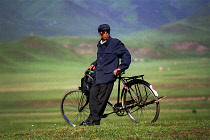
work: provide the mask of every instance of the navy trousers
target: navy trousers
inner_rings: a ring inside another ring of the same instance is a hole
[[[101,119],[106,107],[108,101],[112,91],[114,84],[114,82],[112,82],[104,84],[96,84],[96,81],[95,81],[92,86],[90,90],[89,101],[90,114],[87,120],[88,121],[93,121],[100,122]]]

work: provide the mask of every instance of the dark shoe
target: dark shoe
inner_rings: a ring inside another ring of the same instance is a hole
[[[94,125],[100,125],[100,121],[98,120],[96,120],[92,122]]]
[[[92,121],[87,121],[87,120],[83,122],[78,126],[82,126],[93,125]]]

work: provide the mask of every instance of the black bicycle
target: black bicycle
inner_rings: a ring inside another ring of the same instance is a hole
[[[160,99],[164,98],[166,96],[160,97],[158,99],[158,94],[153,86],[151,85],[143,79],[144,75],[140,75],[131,77],[121,77],[123,76],[121,75],[125,73],[120,73],[117,78],[118,80],[118,94],[116,103],[114,104],[108,101],[108,106],[112,108],[113,111],[107,114],[104,114],[103,117],[104,118],[113,113],[115,113],[119,116],[123,116],[128,115],[132,121],[136,123],[143,122],[149,122],[153,123],[154,122],[158,119],[160,111],[160,102],[159,104]],[[62,99],[60,109],[61,107],[61,113],[63,117],[67,123],[73,126],[77,126],[78,125],[87,118],[90,112],[89,111],[89,106],[88,104],[89,98],[88,94],[82,92],[79,87],[79,90],[70,91],[65,94]],[[90,77],[91,72],[86,72],[86,76]],[[123,84],[123,88],[121,90],[121,83]]]

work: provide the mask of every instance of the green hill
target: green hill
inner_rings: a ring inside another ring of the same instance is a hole
[[[89,59],[88,57],[80,54],[76,52],[70,48],[66,47],[63,45],[47,39],[36,36],[29,36],[21,40],[8,43],[1,43],[0,46],[0,60],[1,64],[0,69],[1,72],[19,72],[28,71],[26,72],[35,71],[48,71],[48,69],[56,69],[62,69],[62,64],[63,66],[68,65],[73,65],[77,63],[78,61],[83,60],[80,64],[84,62]]]
[[[174,58],[194,56],[200,56],[209,57],[210,42],[209,40],[210,36],[210,32],[209,29],[210,25],[209,16],[205,16],[205,17],[194,18],[194,17],[189,18],[168,24],[167,24],[155,29],[142,31],[141,32],[137,32],[124,36],[120,37],[124,40],[124,42],[130,46],[140,48],[149,48],[153,49],[154,53],[150,55],[156,55],[156,57],[159,53],[159,58]],[[140,52],[140,56],[143,55],[143,57],[147,57],[147,54],[141,54]]]

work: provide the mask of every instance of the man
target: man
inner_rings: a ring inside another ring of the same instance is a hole
[[[79,125],[99,125],[103,114],[112,91],[115,80],[116,80],[117,72],[119,72],[122,70],[126,70],[129,66],[131,62],[131,56],[128,50],[126,49],[124,45],[120,40],[113,38],[110,37],[110,26],[107,24],[103,24],[98,27],[98,32],[101,37],[101,39],[98,43],[97,45],[98,49],[97,54],[97,59],[89,66],[87,70],[91,70],[93,69],[95,73],[95,78],[96,78],[90,90],[89,101],[90,114],[86,121],[83,122]],[[119,60],[121,57],[121,62],[119,65]]]

